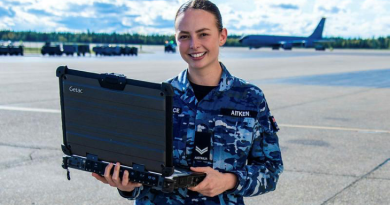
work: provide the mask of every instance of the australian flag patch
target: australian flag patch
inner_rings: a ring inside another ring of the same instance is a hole
[[[274,130],[277,131],[279,130],[279,128],[275,119],[274,116],[270,116],[269,119]]]

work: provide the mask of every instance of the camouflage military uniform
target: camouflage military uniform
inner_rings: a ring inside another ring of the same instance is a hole
[[[159,205],[170,204],[205,204],[209,205],[220,204],[244,204],[243,197],[248,196],[254,196],[275,190],[279,176],[283,170],[283,165],[276,133],[278,129],[272,118],[262,91],[257,87],[231,75],[221,63],[223,71],[219,85],[215,88],[198,103],[187,77],[187,70],[185,70],[176,77],[168,81],[175,89],[174,104],[174,142],[174,166],[179,167],[192,167],[192,156],[194,148],[194,140],[195,132],[212,132],[211,143],[212,150],[210,154],[211,161],[205,165],[221,172],[229,172],[235,174],[238,180],[235,188],[214,197],[207,197],[195,192],[185,189],[179,189],[172,193],[168,194],[145,187],[137,188],[132,192],[128,193],[119,192],[123,197],[136,200],[136,205],[145,205],[154,204]]]

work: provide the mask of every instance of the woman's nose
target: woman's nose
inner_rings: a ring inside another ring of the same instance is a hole
[[[197,49],[199,47],[199,43],[198,39],[194,38],[191,38],[190,47],[192,49]]]

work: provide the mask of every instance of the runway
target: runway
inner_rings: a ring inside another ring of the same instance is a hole
[[[285,169],[281,176],[276,191],[259,196],[244,198],[248,205],[267,204],[321,205],[326,204],[390,204],[390,126],[390,51],[348,50],[339,50],[320,52],[302,49],[297,49],[292,51],[250,50],[246,48],[221,48],[220,59],[232,74],[259,86],[264,92],[272,113],[275,117],[280,127],[279,137]],[[186,67],[179,54],[165,54],[161,46],[143,46],[143,50],[138,57],[52,57],[36,55],[28,55],[24,57],[0,57],[0,155],[0,204],[133,204],[118,195],[116,189],[100,183],[85,172],[71,170],[71,181],[66,180],[66,172],[61,166],[62,152],[60,147],[62,140],[58,83],[55,71],[58,66],[66,65],[70,68],[100,73],[121,73],[131,78],[155,82],[161,82],[176,75]]]

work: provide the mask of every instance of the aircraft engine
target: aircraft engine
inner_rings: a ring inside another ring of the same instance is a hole
[[[308,41],[303,45],[307,48],[310,48],[314,47],[314,42],[312,41]]]
[[[292,44],[290,43],[285,43],[287,44],[283,44],[282,47],[284,50],[291,50],[292,48]]]

